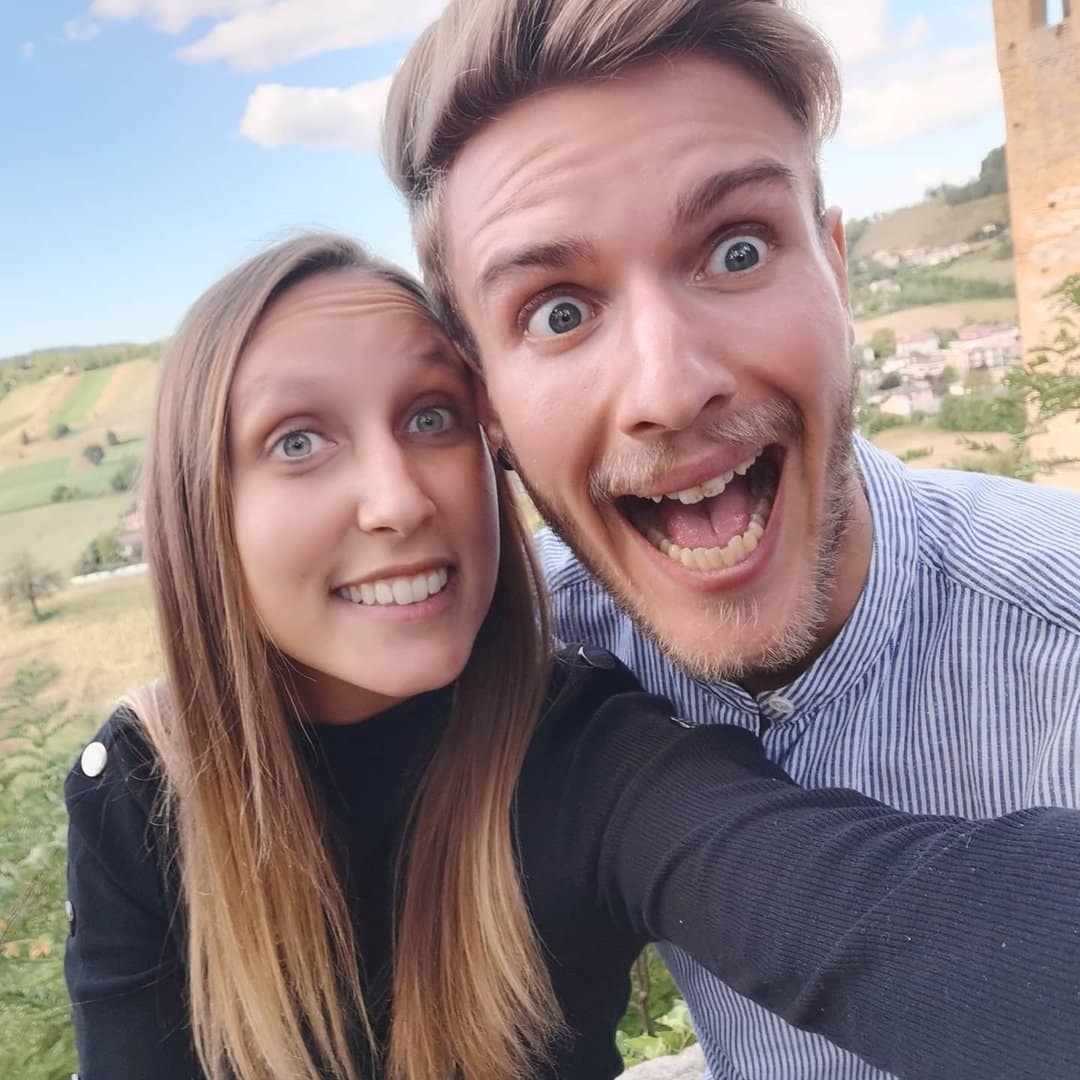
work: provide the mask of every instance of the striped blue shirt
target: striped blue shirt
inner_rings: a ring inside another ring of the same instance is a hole
[[[698,682],[673,666],[615,605],[564,545],[547,530],[538,537],[560,639],[600,644],[625,660],[649,690],[669,696],[689,722],[737,724],[761,732],[768,755],[804,786],[845,786],[907,811],[983,818],[1039,804],[1080,807],[1080,497],[1000,478],[937,470],[915,472],[860,438],[855,448],[873,518],[873,548],[868,578],[858,603],[839,635],[811,668],[781,690],[753,695],[732,684]],[[879,1080],[886,1075],[817,1036],[801,1032],[728,989],[679,950],[660,947],[690,1004],[713,1080]]]

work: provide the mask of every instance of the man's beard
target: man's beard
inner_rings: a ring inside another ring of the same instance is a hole
[[[695,678],[710,682],[763,683],[775,685],[778,673],[795,675],[821,650],[820,636],[829,615],[845,535],[851,520],[858,477],[852,443],[854,384],[843,394],[836,413],[836,427],[826,455],[822,515],[812,571],[801,584],[793,615],[784,625],[767,634],[752,655],[739,648],[739,640],[762,629],[757,602],[738,604],[711,598],[701,603],[717,626],[716,636],[694,648],[675,640],[652,622],[647,606],[605,567],[576,525],[519,472],[523,486],[547,524],[566,543],[644,635],[652,639],[667,658]],[[801,413],[789,399],[782,399],[710,425],[702,432],[716,442],[767,445],[782,437],[802,441],[805,427]],[[589,493],[595,502],[610,501],[614,493],[643,487],[670,467],[674,455],[669,444],[659,442],[631,460],[602,463],[589,477]]]

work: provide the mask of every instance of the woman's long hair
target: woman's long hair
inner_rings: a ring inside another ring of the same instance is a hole
[[[155,749],[164,775],[163,817],[178,858],[186,932],[190,1017],[198,1060],[211,1079],[354,1077],[355,1025],[372,1039],[358,973],[356,943],[337,867],[327,845],[321,802],[297,750],[296,710],[287,661],[264,636],[245,587],[234,534],[227,441],[228,395],[238,361],[268,305],[299,280],[321,273],[356,269],[401,287],[430,318],[430,308],[418,284],[341,236],[308,235],[287,241],[248,261],[208,291],[190,310],[164,360],[144,480],[146,539],[168,678],[128,697]],[[399,1080],[498,1080],[526,1075],[559,1029],[558,1012],[517,870],[510,822],[515,785],[546,689],[548,653],[540,580],[504,475],[498,470],[501,552],[494,600],[466,669],[457,682],[449,725],[416,794],[408,833],[414,838],[399,864],[392,1032],[384,1067]]]

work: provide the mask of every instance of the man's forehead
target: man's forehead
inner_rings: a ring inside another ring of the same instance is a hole
[[[791,175],[809,175],[813,162],[804,132],[771,93],[733,65],[708,58],[691,57],[640,65],[621,78],[602,84],[580,84],[549,91],[514,105],[479,132],[463,149],[448,174],[443,222],[451,264],[460,269],[456,255],[463,255],[473,270],[507,240],[560,241],[580,235],[583,224],[601,219],[607,212],[672,213],[671,204],[710,176],[770,161]]]

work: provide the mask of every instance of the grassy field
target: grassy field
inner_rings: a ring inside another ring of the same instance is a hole
[[[73,427],[82,423],[88,416],[117,370],[116,368],[109,367],[86,372],[80,375],[77,381],[59,408],[52,414],[52,425],[63,423]]]
[[[921,422],[888,429],[873,436],[871,441],[876,445],[901,458],[912,453],[926,449],[930,451],[929,455],[913,457],[909,463],[914,468],[937,468],[948,467],[954,462],[971,455],[972,451],[963,445],[965,437],[981,443],[990,443],[1004,450],[1010,445],[1010,435],[1000,433],[965,435],[944,431],[932,422]]]
[[[1003,194],[989,196],[951,207],[941,199],[934,199],[884,215],[871,224],[854,248],[853,255],[864,258],[880,250],[899,250],[920,247],[940,247],[969,240],[986,224],[1007,222],[1009,218],[1008,196]]]
[[[104,447],[104,459],[96,466],[78,456],[55,457],[9,468],[0,472],[0,515],[47,505],[52,501],[51,496],[58,486],[77,488],[82,496],[98,496],[112,493],[111,479],[117,467],[130,457],[141,461],[145,451],[145,442],[140,439],[111,447]]]
[[[966,324],[981,323],[1014,322],[1017,317],[1017,301],[1012,298],[999,298],[962,301],[909,309],[856,322],[856,339],[859,344],[868,344],[875,331],[882,328],[892,329],[897,335],[904,336],[937,329],[958,329]]]
[[[116,696],[160,674],[160,658],[148,579],[144,576],[105,582],[99,585],[72,587],[41,602],[47,618],[35,623],[26,611],[0,611],[0,633],[6,645],[0,659],[0,685],[9,682],[15,671],[33,662],[58,665],[63,677],[51,692],[62,697],[87,718],[80,728],[70,736],[74,746],[102,722]]]
[[[1015,272],[1013,260],[994,258],[990,251],[981,251],[957,260],[946,267],[942,271],[946,276],[970,280],[990,281],[997,284],[1010,285],[1015,284]]]
[[[0,516],[0,564],[19,551],[30,551],[42,564],[67,576],[73,574],[76,560],[91,539],[115,527],[119,518],[133,503],[134,495],[129,492],[71,502],[50,504]]]

